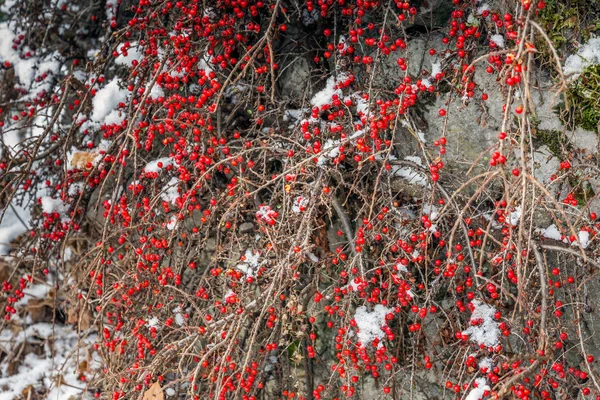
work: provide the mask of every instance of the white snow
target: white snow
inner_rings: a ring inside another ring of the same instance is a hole
[[[164,97],[165,95],[163,88],[157,83],[155,83],[152,87],[152,88],[148,97],[151,99],[157,99],[161,97]]]
[[[393,165],[391,170],[391,174],[402,178],[408,181],[409,183],[416,184],[423,187],[428,187],[428,181],[426,175],[421,172],[414,169],[408,166]],[[407,156],[404,160],[410,161],[419,165],[423,167],[422,162],[420,157],[414,156]],[[389,156],[390,161],[396,158],[393,156]]]
[[[490,372],[493,366],[493,360],[489,357],[485,357],[487,358],[483,358],[478,364],[479,368],[481,369],[485,369]]]
[[[401,178],[406,179],[409,183],[413,183],[420,186],[427,187],[427,178],[421,173],[409,167],[400,167],[395,164],[392,168],[392,174]]]
[[[261,220],[263,220],[268,223],[271,223],[275,221],[276,210],[275,212],[270,206],[266,205],[261,205],[256,213],[256,217]]]
[[[558,229],[555,224],[552,224],[543,231],[542,234],[543,237],[551,239],[560,241],[563,237]]]
[[[118,6],[118,0],[107,0],[106,3],[106,14],[107,18],[109,21],[115,19],[116,19],[117,10]]]
[[[431,75],[434,79],[435,78],[437,74],[442,73],[441,63],[439,62],[432,62],[431,69]]]
[[[152,327],[157,328],[161,327],[160,326],[160,321],[157,317],[153,317],[148,320],[148,324],[152,329]]]
[[[307,255],[309,259],[313,262],[318,263],[320,260],[314,253],[310,252],[308,252]]]
[[[590,242],[590,233],[585,230],[579,230],[577,237],[578,240],[572,242],[559,231],[559,230],[554,223],[542,231],[541,235],[546,238],[558,241],[562,241],[564,243],[569,243],[573,246],[577,246],[581,245],[582,248],[587,248]]]
[[[490,40],[496,44],[499,48],[505,48],[505,41],[504,36],[503,36],[499,34],[495,34],[491,36]]]
[[[30,299],[43,299],[47,298],[52,286],[48,284],[33,284],[23,290],[24,297],[20,299],[15,303],[15,307],[23,306],[27,305]]]
[[[522,214],[522,210],[520,206],[518,206],[518,208],[517,206],[513,212],[512,211],[509,217],[509,222],[511,226],[517,226],[520,220]]]
[[[358,130],[352,135],[348,138],[341,140],[337,140],[327,139],[323,147],[322,146],[321,154],[318,158],[317,165],[322,166],[326,164],[329,159],[333,159],[338,156],[339,156],[340,152],[339,148],[343,143],[351,142],[364,134],[364,130]]]
[[[169,222],[167,223],[166,227],[168,230],[172,230],[175,229],[176,225],[177,225],[178,219],[176,215],[172,215],[170,218]]]
[[[298,196],[294,201],[293,208],[292,206],[292,211],[295,213],[300,213],[304,211],[305,211],[306,207],[309,203],[309,199],[306,197],[302,196]]]
[[[424,204],[422,213],[429,216],[430,220],[435,220],[438,218],[439,214],[439,210],[435,205],[431,204]]]
[[[132,42],[130,47],[126,50],[127,55],[124,55],[120,46],[118,50],[119,54],[115,59],[115,63],[120,65],[131,66],[133,61],[135,60],[139,62],[143,59],[143,54],[141,50],[138,46],[137,42]]]
[[[61,399],[82,398],[87,383],[79,381],[77,370],[82,360],[88,359],[88,373],[99,366],[99,359],[85,347],[97,340],[95,334],[80,340],[76,331],[70,327],[58,325],[54,326],[49,323],[37,323],[27,327],[22,332],[14,333],[7,328],[0,333],[0,341],[5,349],[9,351],[16,351],[22,342],[29,342],[33,346],[41,347],[41,355],[37,355],[31,352],[25,355],[15,374],[9,376],[6,362],[0,369],[0,400],[12,400],[21,398],[23,391],[31,385],[33,390],[42,386],[51,390],[42,398],[49,400]],[[72,351],[78,344],[82,344],[82,349],[76,352]],[[56,385],[60,374],[63,384]]]
[[[579,242],[581,245],[581,247],[585,249],[589,244],[589,236],[590,236],[588,231],[585,231],[581,230],[578,234],[578,238]],[[573,241],[572,246],[576,246],[577,245],[575,241],[574,243]]]
[[[54,53],[41,59],[35,57],[31,57],[27,59],[22,59],[17,51],[13,49],[13,40],[17,37],[17,33],[10,27],[8,22],[0,23],[0,62],[10,62],[14,68],[15,73],[22,85],[27,88],[31,87],[37,75],[50,71],[55,72],[59,71],[60,65],[58,53]],[[38,90],[46,87],[38,83]]]
[[[332,97],[337,94],[340,98],[342,94],[342,90],[336,87],[337,83],[347,78],[348,77],[344,74],[339,73],[337,78],[337,80],[335,76],[332,76],[327,79],[325,88],[315,94],[311,100],[311,104],[315,107],[321,108],[323,105],[331,103]]]
[[[482,345],[488,347],[496,346],[498,343],[500,332],[498,326],[498,322],[494,320],[495,308],[486,304],[479,300],[474,300],[470,303],[474,306],[470,321],[472,325],[461,333],[470,336],[470,340],[479,345]]]
[[[119,117],[116,109],[119,103],[127,101],[127,90],[119,88],[121,80],[117,78],[113,78],[108,84],[101,89],[97,91],[92,101],[93,109],[91,116],[91,121],[98,123],[104,123],[106,118],[109,120],[105,123],[113,123],[124,117]]]
[[[172,203],[170,204],[175,204],[177,199],[179,198],[178,186],[180,181],[177,177],[172,177],[168,183],[165,190],[162,191],[160,195],[163,200]]]
[[[485,11],[487,11],[491,10],[491,8],[489,4],[485,3],[481,5],[480,5],[477,10],[477,14],[480,15]]]
[[[204,70],[207,75],[214,70],[209,66],[209,57],[205,55],[206,56],[201,57],[198,63],[198,69],[203,70]]]
[[[250,249],[247,249],[244,255],[245,261],[237,265],[237,268],[241,271],[248,277],[254,277],[257,268],[265,262],[260,261],[260,254]]]
[[[30,208],[26,203],[23,207],[17,205],[15,200],[12,201],[12,207],[8,207],[0,223],[0,255],[5,255],[9,253],[11,248],[10,243],[25,232],[30,228]]]
[[[361,306],[356,309],[354,319],[359,330],[357,334],[359,342],[363,347],[366,347],[372,343],[375,338],[382,339],[386,336],[385,332],[380,328],[387,325],[385,318],[387,314],[392,312],[392,310],[380,304],[374,306],[373,311],[368,312],[366,306]]]
[[[56,212],[62,214],[63,214],[68,210],[68,206],[60,199],[54,199],[48,196],[43,196],[41,199],[41,203],[43,212],[49,214]]]
[[[184,315],[183,317],[181,306],[180,308],[179,306],[172,310],[175,316],[175,321],[179,326],[183,326],[185,322]]]
[[[472,389],[464,400],[480,400],[484,398],[485,392],[490,392],[491,389],[487,382],[486,378],[477,378],[473,385],[474,388]]]
[[[155,172],[159,173],[160,172],[169,166],[173,164],[173,159],[169,157],[164,157],[149,162],[146,165],[143,169],[146,173],[150,173]],[[161,166],[158,165],[161,164]]]
[[[585,44],[579,48],[577,53],[568,57],[565,62],[563,69],[564,74],[577,76],[583,72],[586,67],[593,65],[600,64],[600,38],[597,37],[592,38]]]
[[[339,148],[342,142],[338,140],[327,139],[323,148],[322,154],[318,159],[317,165],[321,166],[325,165],[328,159],[332,159],[338,156],[340,152]]]

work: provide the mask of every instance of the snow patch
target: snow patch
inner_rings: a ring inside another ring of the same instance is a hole
[[[114,123],[120,119],[120,124],[124,117],[119,117],[116,109],[119,103],[124,102],[127,98],[127,90],[119,88],[120,80],[121,79],[115,78],[104,87],[96,92],[92,102],[93,110],[91,117],[90,117],[93,122],[102,123],[107,119],[106,123]]]
[[[465,399],[466,400],[480,400],[484,398],[491,390],[490,386],[487,384],[487,380],[484,378],[477,378],[473,384],[473,389],[469,393]]]
[[[300,213],[306,210],[306,207],[309,203],[309,199],[303,196],[298,196],[294,201],[293,208],[292,206],[292,211],[295,213]]]
[[[583,72],[586,67],[593,65],[600,64],[600,38],[594,38],[590,39],[587,43],[580,47],[576,54],[569,56],[566,60],[563,69],[564,74],[577,76]]]
[[[164,157],[149,162],[146,165],[143,169],[146,173],[152,173],[154,172],[159,173],[170,165],[174,164],[173,163],[173,159],[169,157]]]
[[[115,63],[120,65],[131,66],[134,60],[140,62],[143,58],[143,54],[141,50],[138,46],[137,42],[132,42],[130,47],[126,50],[126,56],[123,52],[119,47],[119,55],[115,59]]]
[[[175,204],[177,199],[179,198],[178,186],[180,181],[177,177],[172,177],[170,181],[168,182],[166,190],[162,191],[160,195],[163,200],[172,203],[170,204]]]
[[[237,268],[241,271],[248,277],[254,277],[257,269],[265,262],[260,260],[260,254],[250,249],[247,249],[244,255],[245,261],[237,265]]]
[[[344,74],[339,74],[337,78],[332,76],[327,79],[325,88],[315,94],[311,100],[312,106],[321,108],[323,105],[331,103],[333,95],[341,96],[342,90],[337,87],[338,83],[348,77]]]
[[[562,235],[558,229],[555,224],[552,224],[543,231],[542,234],[543,237],[559,241],[563,239]]]
[[[385,332],[380,328],[387,325],[386,319],[386,315],[392,312],[392,310],[380,304],[374,305],[373,312],[368,312],[366,306],[361,306],[356,309],[354,319],[359,330],[357,334],[359,342],[363,347],[370,345],[376,338],[380,340],[386,336]],[[380,341],[379,346],[382,345]]]
[[[464,335],[468,335],[471,341],[481,346],[491,347],[496,346],[499,342],[500,331],[498,326],[499,324],[494,320],[495,308],[486,304],[479,300],[473,300],[471,303],[473,307],[472,314],[470,320],[471,326],[462,332]]]
[[[496,34],[491,36],[490,40],[496,44],[499,48],[505,48],[505,41],[504,36],[503,36],[499,34]]]

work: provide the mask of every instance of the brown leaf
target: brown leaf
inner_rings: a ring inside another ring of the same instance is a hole
[[[70,164],[74,167],[82,169],[88,169],[88,164],[92,164],[96,157],[97,157],[98,153],[94,152],[79,151],[74,153]]]
[[[79,324],[79,328],[83,331],[89,329],[90,325],[90,314],[87,309],[83,309],[79,310],[76,306],[68,307],[67,314],[67,322],[70,324],[75,325]]]
[[[154,382],[149,389],[145,392],[142,400],[164,400],[164,394],[159,382]]]

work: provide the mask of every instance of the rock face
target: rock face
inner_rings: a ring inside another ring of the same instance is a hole
[[[310,98],[312,93],[311,84],[311,73],[308,60],[305,57],[301,56],[289,64],[282,73],[280,83],[280,89],[286,97],[304,99]]]

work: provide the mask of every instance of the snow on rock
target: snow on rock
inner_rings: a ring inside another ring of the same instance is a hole
[[[504,36],[503,36],[499,34],[496,34],[491,36],[490,40],[496,44],[499,48],[505,48],[505,41]]]
[[[572,246],[577,246],[581,245],[582,248],[587,248],[590,242],[590,233],[585,230],[580,230],[577,236],[577,240],[571,242],[566,236],[562,234],[555,224],[553,224],[541,231],[542,237],[558,241],[561,241]]]
[[[428,182],[427,177],[423,173],[412,168],[403,166],[393,165],[391,169],[392,175],[403,178],[409,183],[418,185],[424,187],[428,187]]]
[[[163,88],[157,83],[155,83],[152,87],[152,88],[149,95],[147,96],[151,99],[158,99],[165,96],[165,94]]]
[[[151,173],[155,172],[158,173],[162,171],[164,169],[173,164],[173,159],[169,157],[164,157],[149,162],[146,165],[143,169],[146,173]]]
[[[486,11],[490,11],[491,9],[490,5],[486,3],[484,3],[479,6],[477,10],[477,14],[480,15],[484,13]]]
[[[323,105],[331,103],[333,95],[341,96],[342,90],[337,87],[338,82],[346,79],[348,77],[344,74],[338,74],[337,80],[333,75],[327,79],[325,88],[315,94],[311,100],[311,104],[312,106],[321,108]]]
[[[578,234],[578,238],[580,246],[584,249],[588,247],[590,239],[590,235],[588,231],[581,230]],[[578,242],[574,242],[570,245],[575,246],[576,246]]]
[[[176,215],[172,215],[170,218],[169,222],[166,224],[166,228],[169,230],[174,230],[177,225],[178,219]]]
[[[165,190],[162,191],[160,195],[163,200],[172,204],[175,204],[177,199],[179,198],[178,186],[180,181],[177,177],[172,177],[168,183]]]
[[[325,165],[328,159],[332,159],[338,156],[340,152],[339,148],[342,142],[337,140],[327,139],[323,148],[322,155],[318,159],[317,165],[321,166]]]
[[[8,207],[0,222],[0,255],[8,255],[11,249],[11,242],[27,231],[30,227],[30,208],[26,203],[22,206],[17,205],[16,201],[13,199],[12,207]]]
[[[265,262],[260,261],[260,254],[250,249],[247,249],[244,255],[244,259],[242,263],[238,264],[236,267],[241,271],[248,277],[254,277],[257,269]]]
[[[563,237],[561,233],[558,229],[555,224],[552,224],[543,231],[542,234],[543,237],[559,241],[563,239]]]
[[[497,312],[495,308],[486,304],[479,300],[473,300],[471,304],[473,308],[470,322],[471,326],[462,332],[464,335],[468,335],[471,341],[481,346],[490,347],[496,346],[499,342],[500,331],[498,326],[498,322],[494,320],[494,314]]]
[[[408,181],[409,183],[418,185],[424,187],[428,187],[428,181],[427,176],[423,173],[408,166],[392,165],[391,174],[402,178]],[[422,162],[420,157],[408,156],[404,159],[420,165],[418,166],[422,166]],[[395,158],[391,156],[389,158],[391,161]]]
[[[490,371],[492,369],[494,364],[492,359],[489,357],[485,357],[487,358],[483,358],[478,364],[478,366],[483,372]]]
[[[149,317],[148,323],[149,327],[153,327],[159,329],[161,325],[160,324],[160,320],[156,317],[151,317],[150,319]]]
[[[313,253],[308,251],[307,256],[312,262],[317,263],[320,261],[319,257],[318,257]]]
[[[182,308],[179,306],[172,310],[175,316],[175,321],[179,326],[183,326],[185,323],[185,319],[182,313]]]
[[[392,312],[392,309],[386,307],[380,304],[374,306],[373,311],[369,312],[368,311],[366,306],[361,306],[356,309],[354,319],[356,321],[356,325],[359,330],[357,336],[360,344],[365,347],[371,344],[376,338],[380,340],[386,336],[385,332],[380,328],[387,325],[386,319],[386,315]]]
[[[113,78],[108,84],[101,89],[97,91],[92,101],[93,109],[91,116],[91,121],[98,123],[121,123],[125,116],[120,117],[117,109],[118,105],[126,100],[128,94],[126,89],[121,89],[120,86],[121,81],[117,78]]]
[[[143,54],[141,50],[138,46],[137,42],[132,42],[130,47],[124,53],[119,47],[119,55],[115,59],[115,63],[120,65],[131,66],[134,60],[140,62],[143,58]]]
[[[293,208],[292,206],[292,211],[295,213],[300,213],[306,210],[306,207],[309,203],[309,199],[306,197],[302,196],[298,196],[294,201]]]
[[[343,144],[354,141],[356,139],[364,135],[364,130],[358,130],[348,138],[340,140],[327,139],[321,151],[321,155],[317,158],[317,165],[322,166],[326,164],[329,159],[333,159],[339,156],[340,152],[339,147]]]
[[[473,388],[464,400],[480,400],[489,395],[491,389],[487,382],[486,378],[477,378],[473,384]]]
[[[577,53],[569,56],[566,60],[563,69],[564,74],[577,76],[583,72],[586,67],[593,65],[600,64],[600,37],[598,38],[591,38],[587,43],[580,47]]]
[[[60,199],[54,199],[48,196],[43,196],[41,199],[42,211],[45,213],[50,214],[55,212],[61,214],[65,214],[68,210],[68,206]]]
[[[200,70],[204,70],[207,75],[214,70],[209,66],[209,57],[205,55],[204,57],[201,57],[198,63],[198,67]]]
[[[108,20],[116,20],[116,17],[118,9],[118,0],[107,0],[106,3],[106,15]]]
[[[514,211],[510,213],[509,222],[511,226],[517,226],[520,220],[522,214],[522,210],[520,206],[517,206]]]
[[[433,62],[431,66],[431,75],[434,79],[437,75],[437,74],[442,73],[442,69],[441,64],[440,62]]]
[[[436,220],[439,216],[439,210],[435,205],[431,204],[424,204],[423,207],[423,211],[422,209],[423,214],[428,215],[429,219],[433,221],[434,220]]]

